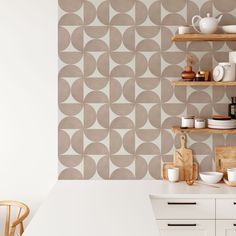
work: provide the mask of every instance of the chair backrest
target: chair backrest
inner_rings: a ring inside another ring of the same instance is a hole
[[[0,201],[0,207],[6,207],[6,216],[4,236],[14,236],[16,229],[17,226],[19,226],[19,230],[21,236],[22,235],[24,231],[23,222],[24,220],[28,215],[30,211],[28,207],[28,206],[23,203],[16,201]],[[15,217],[11,217],[12,213],[12,208],[16,208],[17,209]]]

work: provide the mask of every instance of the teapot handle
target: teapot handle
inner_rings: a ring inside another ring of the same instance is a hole
[[[192,25],[195,30],[200,33],[202,33],[196,28],[196,24],[199,24],[199,22],[202,18],[198,15],[197,15],[193,17],[192,20]]]

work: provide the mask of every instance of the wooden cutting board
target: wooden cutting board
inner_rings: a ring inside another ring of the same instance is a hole
[[[219,146],[215,148],[215,155],[216,171],[223,172],[224,174],[224,178],[227,178],[227,168],[236,168],[236,146]]]
[[[164,180],[168,180],[168,168],[170,168],[174,167],[174,163],[172,162],[165,162],[164,164],[163,162],[162,169],[162,177]],[[198,165],[195,161],[193,164],[193,180],[197,180],[198,178]],[[181,172],[183,173],[180,173],[179,179],[180,181],[184,181],[184,176],[183,174],[185,173]]]
[[[174,155],[174,166],[179,168],[180,170],[180,176],[184,176],[184,180],[192,180],[193,176],[193,157],[192,150],[187,148],[186,147],[186,135],[182,134],[180,136],[180,140],[181,146],[178,150],[177,148]]]

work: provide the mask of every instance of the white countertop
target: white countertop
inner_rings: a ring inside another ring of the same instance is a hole
[[[178,183],[170,183],[165,181],[92,181],[58,181],[52,190],[47,199],[40,208],[25,231],[24,236],[118,236],[158,236],[158,229],[155,220],[151,204],[150,197],[181,198],[236,198],[236,188],[227,187],[225,184],[219,184],[220,188],[214,188],[197,184],[193,186],[187,186],[184,182]]]

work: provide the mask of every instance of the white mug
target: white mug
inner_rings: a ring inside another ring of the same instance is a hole
[[[227,171],[228,177],[228,181],[232,182],[236,182],[236,168],[228,168]]]
[[[179,181],[179,168],[175,167],[171,168],[168,168],[168,180],[172,182],[175,182]]]

